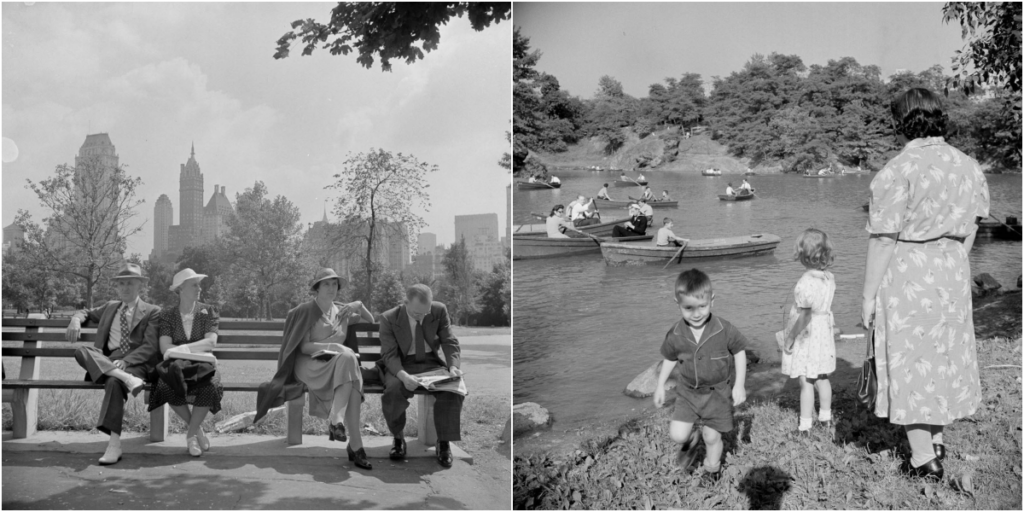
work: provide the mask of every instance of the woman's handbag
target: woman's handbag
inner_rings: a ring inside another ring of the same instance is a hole
[[[877,396],[877,391],[878,385],[875,370],[874,337],[873,331],[868,339],[866,356],[859,375],[857,383],[857,400],[870,410],[874,410]]]

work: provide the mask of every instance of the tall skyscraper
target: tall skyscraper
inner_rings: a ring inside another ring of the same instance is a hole
[[[99,163],[98,167],[109,170],[116,168],[119,164],[119,157],[116,152],[116,149],[107,133],[89,134],[80,149],[79,153],[75,158],[75,164],[76,168],[87,166],[90,161]]]
[[[464,239],[468,253],[473,260],[474,268],[486,272],[490,272],[495,264],[503,258],[498,226],[498,215],[494,213],[455,216],[456,243]]]
[[[234,211],[230,201],[226,195],[226,186],[215,185],[214,193],[205,207],[203,214],[203,220],[202,241],[205,245],[211,243],[225,234],[228,229],[226,222],[228,217],[234,213]]]
[[[404,270],[410,263],[410,256],[409,235],[406,226],[402,223],[397,223],[397,225],[390,225],[385,235],[385,245],[387,253],[387,260],[388,268],[393,271],[400,272]]]
[[[420,233],[417,238],[417,250],[414,259],[413,267],[414,271],[417,275],[431,277],[435,276],[435,261],[439,260],[440,256],[436,252],[436,234],[430,233]]]
[[[179,222],[181,234],[186,239],[182,241],[187,245],[198,245],[201,241],[203,223],[203,202],[204,198],[203,189],[204,185],[202,172],[195,158],[194,144],[193,143],[190,157],[186,163],[180,165],[179,186]]]
[[[168,251],[168,233],[169,229],[173,224],[173,207],[169,197],[165,194],[161,194],[157,200],[154,209],[154,244],[151,259],[161,258],[164,253]]]

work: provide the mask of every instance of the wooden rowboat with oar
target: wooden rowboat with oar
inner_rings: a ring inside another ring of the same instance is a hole
[[[631,204],[635,204],[636,200],[622,201],[612,201],[601,199],[595,199],[596,206],[600,208],[624,208]],[[678,208],[678,201],[649,201],[647,204],[653,208]]]
[[[720,259],[746,257],[761,255],[772,254],[782,239],[775,235],[763,233],[736,237],[696,240],[690,240],[680,253],[680,248],[673,245],[667,246],[658,246],[651,242],[615,241],[601,242],[601,252],[607,265],[612,266],[664,265],[670,261],[701,259]]]
[[[561,183],[553,183],[539,182],[531,183],[524,181],[517,181],[517,186],[519,190],[551,189],[557,189],[561,187]]]
[[[512,260],[521,260],[571,256],[600,253],[602,241],[630,242],[635,241],[651,241],[653,235],[648,235],[636,237],[612,238],[592,238],[569,232],[575,237],[569,238],[548,238],[546,233],[530,233],[513,235]]]

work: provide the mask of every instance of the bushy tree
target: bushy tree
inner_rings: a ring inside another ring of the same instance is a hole
[[[358,52],[357,62],[368,69],[374,65],[375,55],[380,59],[382,71],[391,71],[391,59],[404,59],[409,65],[424,57],[424,53],[437,49],[440,41],[440,26],[448,24],[451,19],[466,16],[475,30],[480,31],[511,17],[511,3],[455,2],[340,2],[332,9],[330,21],[322,24],[311,18],[292,22],[291,30],[278,39],[274,59],[288,58],[292,43],[299,39],[303,46],[302,55],[310,55],[319,46],[335,55],[347,55],[353,51]]]
[[[469,316],[479,311],[480,307],[478,295],[478,287],[477,278],[464,239],[460,239],[447,250],[442,261],[442,266],[444,270],[444,278],[439,288],[439,298],[446,304],[453,319],[457,324],[464,324]]]

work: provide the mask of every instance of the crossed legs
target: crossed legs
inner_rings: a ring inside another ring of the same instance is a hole
[[[363,447],[361,436],[361,412],[362,394],[355,384],[359,381],[351,381],[334,389],[334,395],[329,417],[330,424],[342,423],[348,426],[347,432],[349,447],[353,451],[357,451]]]

